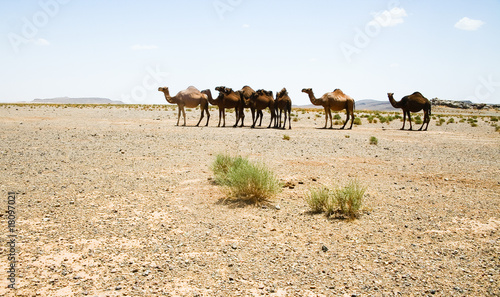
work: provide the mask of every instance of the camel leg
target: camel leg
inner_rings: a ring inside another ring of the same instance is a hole
[[[324,108],[325,120],[325,124],[323,128],[324,129],[328,128],[327,127],[328,117],[328,112],[326,107]]]
[[[422,125],[419,130],[420,131],[422,131],[422,129],[425,124],[427,124],[427,125],[424,131],[426,131],[428,127],[428,121],[430,120],[429,118],[428,111],[424,110],[424,119]]]
[[[196,125],[198,127],[200,123],[204,117],[204,109],[200,104],[201,114],[199,121]]]
[[[424,117],[423,122],[421,126],[418,131],[422,131],[422,129],[426,122],[427,116],[425,110],[424,112]]]
[[[245,116],[244,111],[244,107],[241,111],[241,122],[240,127],[243,127],[244,125],[244,120]]]
[[[219,118],[218,127],[220,127],[221,123],[222,115],[222,111],[220,107],[219,108]]]
[[[274,119],[273,114],[273,110],[270,109],[271,117],[270,123],[267,128],[270,128],[272,124]]]
[[[410,130],[409,128],[410,132],[412,130],[411,115],[410,111],[408,111],[408,118],[410,126]]]
[[[225,127],[225,114],[226,116],[225,112],[225,108],[222,108],[222,119],[223,123],[222,127]]]
[[[255,113],[255,109],[253,108],[251,108],[252,120],[252,124],[251,128],[255,128],[256,122]],[[258,113],[257,116],[258,118]]]
[[[179,126],[179,122],[181,114],[181,108],[179,105],[178,110],[178,118],[176,126]]]
[[[401,129],[399,130],[404,130],[406,119],[406,111],[403,110],[403,125]]]
[[[348,115],[350,112],[351,116],[351,123],[349,129],[353,129],[352,128],[354,122],[355,116],[353,111],[348,111]]]
[[[183,127],[184,126],[186,126],[186,115],[184,107],[182,109],[182,113],[184,121]]]
[[[239,121],[241,116],[241,111],[240,111],[236,108],[235,107],[235,112],[236,120],[235,125],[234,123],[233,127],[237,127]]]
[[[281,128],[286,129],[287,115],[287,110],[285,110],[284,113],[284,118],[283,127]],[[281,116],[280,117],[280,129],[281,127]],[[281,111],[282,111],[280,108],[280,115],[281,115]]]
[[[206,108],[207,117],[207,121],[205,126],[208,126],[209,122],[210,116],[208,105],[208,102],[205,108]]]
[[[292,108],[288,109],[288,116],[289,128],[291,131],[291,109]]]
[[[332,114],[330,109],[328,109],[328,116],[330,120],[330,127],[328,128],[333,129],[333,127]]]
[[[427,111],[425,117],[426,115],[427,121],[426,121],[427,123],[425,129],[425,131],[427,131],[430,120],[430,111],[431,110]]]
[[[348,110],[347,109],[346,115],[346,119],[344,123],[344,125],[339,129],[344,129],[345,127],[345,126],[349,120],[350,119],[350,115]]]

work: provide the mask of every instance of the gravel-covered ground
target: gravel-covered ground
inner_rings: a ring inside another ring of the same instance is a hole
[[[448,111],[445,119],[454,118],[455,122],[438,126],[433,118],[427,132],[401,131],[400,119],[387,124],[363,122],[351,130],[323,129],[324,117],[317,111],[294,111],[296,119],[291,130],[216,127],[219,113],[212,109],[209,127],[193,127],[199,116],[199,110],[188,110],[188,127],[175,127],[178,111],[127,107],[85,107],[2,105],[0,109],[0,159],[1,201],[0,295],[5,296],[371,296],[415,295],[456,296],[500,296],[500,133],[495,131],[490,115],[500,116],[496,111],[477,112],[477,128]],[[222,189],[213,183],[209,167],[218,153],[240,154],[254,161],[264,162],[287,187],[267,205],[253,206],[228,202]],[[368,186],[364,214],[353,222],[310,213],[304,199],[312,187],[342,185],[354,177]],[[16,289],[7,289],[9,260],[8,194],[16,190]],[[265,112],[263,126],[267,127],[270,115]],[[378,139],[378,145],[370,145],[372,135]],[[226,123],[235,122],[232,113]],[[247,127],[251,117],[247,111]]]

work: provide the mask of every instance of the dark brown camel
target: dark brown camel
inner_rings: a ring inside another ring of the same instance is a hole
[[[219,96],[215,100],[213,99],[210,91],[205,90],[204,93],[208,98],[208,101],[210,104],[218,106],[219,110],[219,121],[218,128],[221,124],[221,119],[223,122],[223,127],[225,127],[225,108],[234,108],[236,116],[236,122],[232,127],[236,127],[240,119],[240,118],[244,119],[243,106],[243,100],[241,99],[241,95],[239,91],[235,92],[230,88],[220,86],[215,88],[219,92]]]
[[[204,116],[205,110],[207,114],[207,121],[205,126],[208,126],[210,115],[208,107],[208,101],[204,95],[196,88],[191,86],[185,90],[178,92],[176,96],[170,97],[168,87],[161,87],[157,90],[164,93],[165,98],[167,102],[178,105],[178,114],[177,127],[179,124],[180,116],[182,111],[184,122],[183,126],[186,126],[186,120],[185,107],[190,108],[194,108],[200,105],[201,112],[201,116],[196,126],[200,126],[199,125]]]
[[[287,117],[288,115],[289,129],[291,129],[291,115],[292,103],[291,99],[288,95],[286,88],[283,88],[281,91],[276,94],[275,107],[276,113],[277,127],[281,129],[281,123],[282,113],[284,110],[284,116],[283,129],[287,129],[286,128]]]
[[[246,85],[239,91],[241,93],[242,99],[244,103],[244,108],[251,108],[250,104],[249,106],[250,98],[255,92],[252,88]],[[259,110],[257,116],[259,116],[260,115],[262,119],[262,110]],[[255,115],[253,112],[252,114],[252,123],[253,123],[255,119]],[[240,127],[244,126],[243,122],[243,118]]]
[[[258,115],[255,118],[251,127],[254,128],[258,120],[260,114],[260,122],[259,126],[261,125],[262,119],[262,114],[263,116],[262,110],[269,108],[271,115],[271,120],[268,128],[270,128],[275,118],[275,113],[273,93],[272,91],[266,91],[262,89],[259,89],[250,97],[246,103],[247,106],[251,106],[252,118],[256,110]]]
[[[403,126],[400,130],[404,130],[407,115],[410,125],[409,130],[412,130],[411,116],[411,112],[418,112],[423,110],[424,114],[424,117],[422,125],[419,130],[420,132],[425,124],[427,124],[424,130],[425,132],[427,129],[430,121],[431,109],[431,105],[430,101],[426,98],[419,92],[414,92],[413,94],[403,97],[399,102],[394,100],[393,93],[388,93],[388,97],[391,104],[394,108],[401,108],[403,111]]]

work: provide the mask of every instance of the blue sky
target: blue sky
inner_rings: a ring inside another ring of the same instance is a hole
[[[36,98],[71,97],[102,97],[133,103],[166,103],[157,86],[168,86],[172,94],[193,85],[201,90],[223,85],[239,90],[243,85],[277,91],[286,86],[295,105],[309,104],[308,98],[300,89],[313,88],[317,97],[338,87],[357,100],[366,99],[387,100],[386,92],[394,92],[397,99],[418,90],[428,97],[500,104],[500,0],[463,1],[369,0],[337,1],[333,0],[299,1],[243,0],[142,1],[68,0],[0,0],[0,102],[30,101]]]

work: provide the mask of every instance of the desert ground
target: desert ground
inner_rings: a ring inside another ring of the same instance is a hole
[[[85,106],[6,104],[0,106],[0,159],[1,199],[0,296],[454,296],[500,296],[500,132],[495,130],[500,111],[464,111],[433,108],[433,118],[426,132],[399,130],[403,124],[398,118],[389,123],[369,122],[365,116],[352,130],[325,129],[322,110],[293,110],[292,130],[266,129],[270,114],[264,113],[263,127],[251,129],[249,111],[243,128],[217,127],[218,112],[212,108],[209,127],[194,127],[199,117],[199,110],[188,110],[187,127],[175,126],[178,111],[162,106]],[[243,156],[255,162],[263,162],[283,182],[284,188],[274,199],[262,205],[250,205],[227,199],[227,192],[214,182],[210,166],[218,153]],[[312,188],[344,184],[355,178],[367,187],[363,212],[357,219],[349,220],[311,213],[305,200]],[[8,192],[17,192],[15,208],[16,224],[16,272],[15,289],[8,288]],[[234,114],[229,114],[226,123],[234,124]],[[370,144],[370,137],[378,138],[378,145]],[[439,127],[439,114],[447,121]]]

